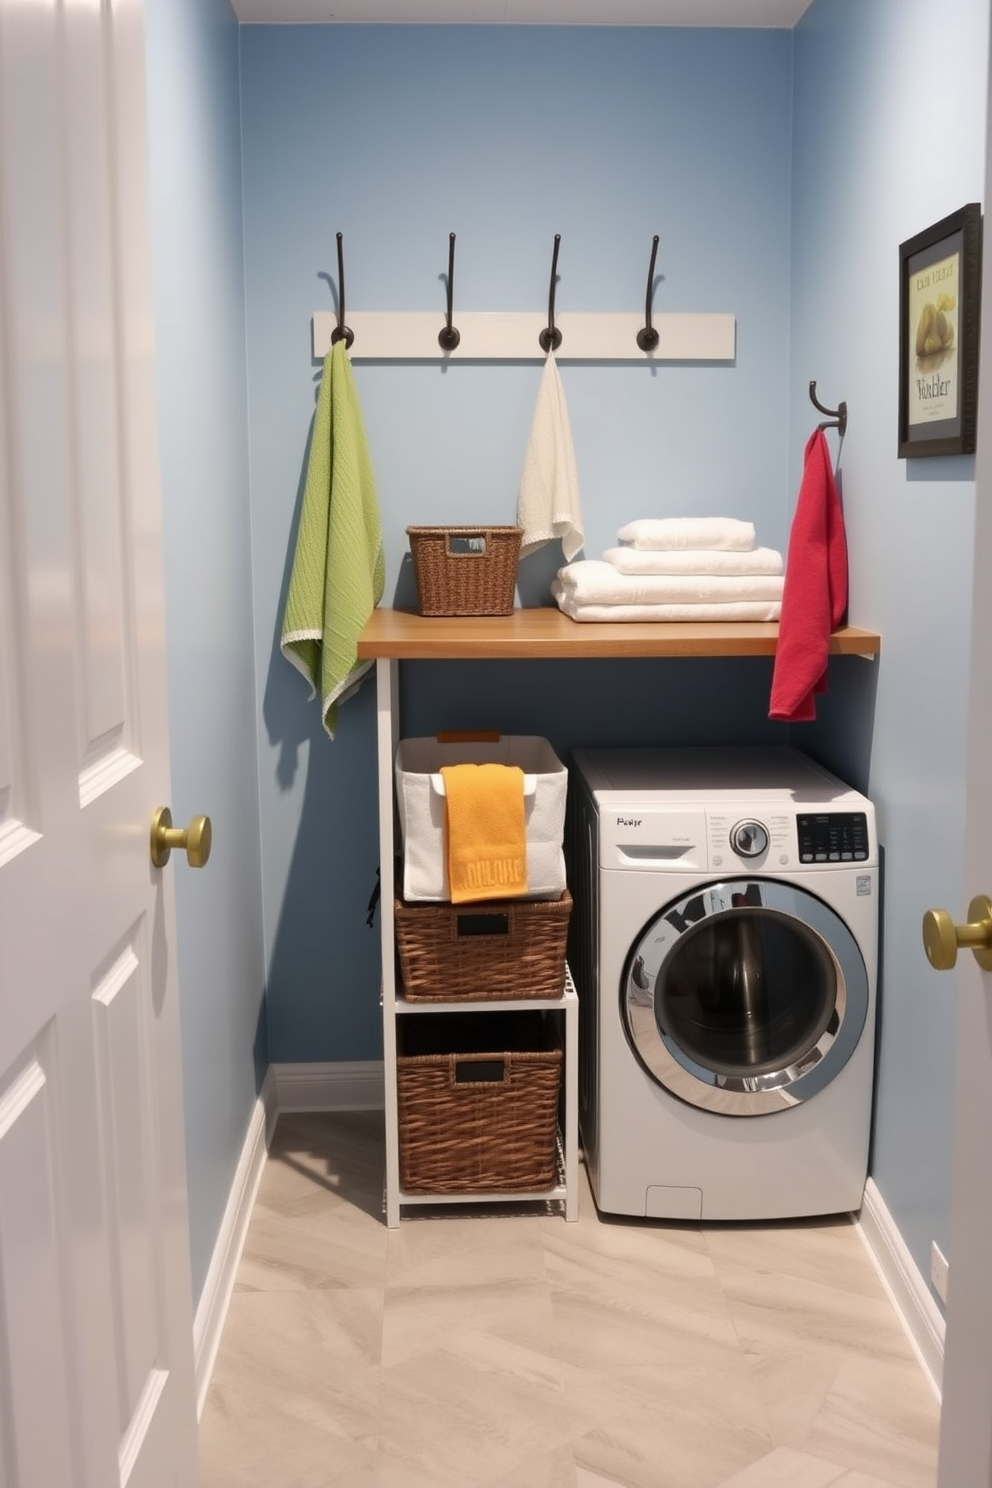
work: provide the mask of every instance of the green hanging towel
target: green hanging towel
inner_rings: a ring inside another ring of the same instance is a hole
[[[355,692],[372,662],[357,660],[357,638],[384,591],[385,572],[381,525],[373,473],[350,362],[344,341],[337,341],[325,358],[318,398],[298,534],[281,635],[281,651],[320,694],[323,726],[333,740],[339,704]]]

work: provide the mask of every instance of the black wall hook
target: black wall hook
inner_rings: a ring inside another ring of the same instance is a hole
[[[548,326],[539,335],[539,343],[542,349],[546,353],[559,348],[562,342],[562,332],[555,327],[555,305],[556,273],[561,234],[555,234],[550,283],[548,321]]]
[[[841,402],[836,410],[832,410],[824,406],[816,397],[816,380],[811,380],[809,384],[809,396],[812,403],[817,410],[828,416],[829,422],[820,422],[818,428],[822,431],[828,428],[837,428],[840,436],[844,437],[847,424],[847,405],[845,400]]]
[[[645,311],[645,326],[637,333],[636,342],[639,348],[646,352],[656,349],[659,343],[659,333],[652,325],[652,310],[654,275],[656,259],[659,242],[659,237],[656,233],[653,237],[647,284]]]
[[[343,234],[339,231],[336,235],[337,245],[338,271],[338,303],[337,324],[330,337],[332,345],[343,339],[347,349],[352,346],[354,339],[354,333],[345,323],[345,289],[343,255]]]
[[[439,346],[446,351],[453,351],[460,343],[460,332],[452,325],[453,307],[453,272],[454,266],[455,232],[450,232],[449,237],[449,251],[448,270],[446,284],[447,305],[446,312],[446,323],[438,335]]]

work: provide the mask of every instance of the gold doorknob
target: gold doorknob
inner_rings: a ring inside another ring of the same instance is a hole
[[[982,970],[992,971],[992,898],[981,895],[972,898],[968,912],[968,924],[955,925],[949,913],[942,909],[931,909],[924,914],[922,926],[924,946],[929,963],[937,970],[947,970],[955,967],[958,947],[971,949]]]
[[[192,818],[187,828],[173,828],[171,810],[167,807],[160,807],[153,813],[151,828],[151,859],[154,867],[162,867],[168,862],[173,848],[186,851],[188,864],[194,868],[202,868],[207,862],[210,854],[212,839],[211,819],[203,814]]]

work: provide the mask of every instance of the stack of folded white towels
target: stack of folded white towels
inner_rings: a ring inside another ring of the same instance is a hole
[[[618,531],[619,546],[605,550],[602,560],[582,559],[560,568],[551,590],[561,610],[575,621],[778,621],[784,583],[782,554],[767,548],[755,547],[754,524],[730,518],[667,518],[635,520]]]

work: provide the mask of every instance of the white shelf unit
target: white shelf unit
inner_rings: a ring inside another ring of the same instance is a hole
[[[446,1000],[438,1003],[406,1002],[398,991],[395,966],[394,871],[396,844],[393,764],[399,739],[398,661],[390,657],[376,660],[379,832],[381,896],[380,905],[386,1147],[386,1224],[391,1228],[398,1226],[403,1206],[473,1203],[555,1201],[563,1204],[566,1222],[578,1219],[578,997],[568,972],[563,998],[553,999]],[[546,1011],[560,1015],[564,1024],[563,1119],[559,1133],[559,1180],[552,1188],[535,1193],[485,1193],[411,1194],[402,1191],[399,1180],[399,1135],[397,1085],[397,1020],[401,1017],[422,1017],[440,1013],[496,1014],[515,1010]]]
[[[377,731],[386,1138],[386,1224],[396,1227],[404,1203],[444,1202],[436,1196],[402,1195],[399,1188],[396,1035],[398,1017],[429,1013],[428,1005],[401,1004],[397,996],[394,941],[394,857],[396,845],[393,763],[399,739],[398,665],[402,659],[467,661],[556,659],[774,656],[779,626],[759,623],[672,623],[576,624],[555,608],[519,609],[505,617],[427,618],[401,611],[376,608],[358,641],[358,657],[375,661],[377,670]],[[565,1018],[565,1119],[562,1140],[566,1219],[577,1219],[578,1132],[577,997],[569,987],[563,1000],[551,1003]],[[847,625],[831,634],[830,655],[856,655],[872,659],[881,654],[879,633]],[[456,1008],[478,1012],[486,1005],[474,1002],[433,1004],[435,1011]],[[522,1005],[500,1001],[488,1005],[493,1011]],[[450,1202],[470,1202],[473,1196],[452,1194]],[[529,1000],[523,1005],[530,1008],[548,1005]]]

